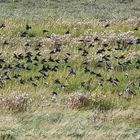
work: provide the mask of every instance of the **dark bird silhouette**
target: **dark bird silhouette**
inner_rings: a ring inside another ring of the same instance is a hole
[[[43,32],[43,34],[50,32],[49,31],[45,29],[41,32]]]
[[[25,84],[25,80],[21,79],[20,78],[20,82],[19,80],[20,84]]]
[[[1,58],[0,59],[0,63],[5,63],[5,60]]]
[[[63,59],[65,63],[68,63],[68,59],[70,58],[66,57]]]
[[[9,45],[9,44],[7,40],[4,40],[3,45]]]
[[[140,44],[140,38],[139,38],[137,39],[136,40],[136,44]]]
[[[97,54],[101,54],[106,51],[105,50],[104,48],[100,48],[96,53]]]
[[[37,87],[37,84],[34,82],[32,82],[32,85],[35,87]]]
[[[136,31],[139,30],[139,26],[137,26],[133,29]]]
[[[90,70],[87,65],[86,67],[85,65],[84,70],[85,74],[86,73],[90,72]]]
[[[87,56],[88,55],[88,51],[87,51],[84,49],[83,48],[82,56]]]
[[[20,33],[20,37],[26,37],[28,35],[27,31],[22,32]]]
[[[62,88],[63,88],[67,87],[65,85],[61,83],[59,79],[56,79],[54,82],[54,83]]]
[[[103,26],[106,28],[110,26],[110,25],[111,24],[107,23]]]
[[[117,86],[120,81],[116,78],[114,78],[110,77],[107,81],[109,81],[113,86]]]
[[[53,91],[51,94],[51,96],[57,96],[59,94],[57,92]]]
[[[4,23],[3,22],[0,26],[0,28],[2,28],[6,27]]]
[[[136,64],[140,64],[140,59],[137,59]]]
[[[29,30],[31,29],[31,25],[30,27],[27,23],[25,28],[27,32]]]
[[[70,31],[69,30],[64,33],[66,34],[70,34]]]
[[[69,70],[69,75],[76,75],[76,73],[75,69],[71,68]]]

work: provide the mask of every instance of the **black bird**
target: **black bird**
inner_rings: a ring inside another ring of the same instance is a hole
[[[106,61],[110,61],[110,55],[105,55],[101,58],[104,59]]]
[[[110,26],[110,25],[111,24],[107,23],[103,26],[106,28]]]
[[[7,40],[4,40],[3,45],[9,45],[9,44]]]
[[[19,54],[19,55],[14,53],[14,58],[18,60],[22,60],[24,58],[23,54]]]
[[[48,72],[49,68],[49,65],[47,68],[44,64],[41,70],[41,71],[46,72]]]
[[[33,82],[32,81],[32,85],[35,87],[37,87],[37,84]]]
[[[55,73],[58,69],[58,66],[53,66],[55,67],[51,68],[51,71],[55,71]]]
[[[139,26],[137,26],[133,29],[136,31],[139,30]]]
[[[6,27],[4,23],[3,22],[0,26],[0,28],[2,28]]]
[[[58,79],[57,79],[53,82],[56,84],[61,84],[60,80]]]
[[[70,34],[70,31],[69,30],[64,33],[66,34]]]
[[[20,82],[19,80],[20,84],[25,84],[25,80],[21,79],[20,78]]]
[[[33,52],[27,52],[25,56],[25,58],[29,58],[33,56],[32,53]]]
[[[34,76],[35,81],[36,80],[40,80],[41,78],[41,76]]]
[[[60,59],[56,59],[55,62],[60,63]]]
[[[55,54],[56,52],[55,48],[54,50],[52,50],[48,53],[51,54]]]
[[[96,46],[95,45],[91,43],[91,44],[88,45],[88,48],[92,48]]]
[[[32,81],[33,83],[34,80],[32,77],[28,78],[27,82],[28,80],[29,82]]]
[[[125,57],[126,56],[122,55],[117,58],[121,59],[124,59]]]
[[[31,29],[31,25],[30,27],[27,23],[25,28],[27,32],[29,30]]]
[[[40,51],[35,55],[37,56],[41,56],[41,52]]]
[[[0,59],[0,63],[5,63],[5,60],[1,58]]]
[[[66,57],[63,59],[65,63],[68,63],[68,59],[70,58]]]
[[[62,88],[63,88],[67,87],[61,83],[59,79],[57,79],[53,82]]]
[[[127,65],[132,64],[131,61],[132,60],[129,60],[125,62],[122,64]]]
[[[140,44],[140,39],[139,37],[136,41],[136,44]]]
[[[17,79],[22,76],[19,74],[14,74],[13,78]]]
[[[140,64],[140,59],[137,59],[136,64]]]
[[[86,73],[90,72],[90,70],[86,65],[84,68],[84,72]]]
[[[103,86],[104,80],[102,77],[101,79],[99,79],[98,85],[101,86]]]
[[[105,68],[107,71],[112,70],[111,64],[107,63],[105,63]]]
[[[102,46],[104,47],[108,47],[108,44],[107,43],[103,43]]]
[[[89,62],[85,61],[82,63],[82,64],[86,66],[89,65]]]
[[[94,40],[96,42],[101,40],[97,37],[95,37]]]
[[[43,64],[47,62],[45,58],[44,57],[41,61],[42,65]]]
[[[76,73],[75,69],[71,68],[69,70],[69,75],[76,75]]]
[[[96,53],[97,54],[101,54],[106,51],[105,50],[104,48],[100,48]]]
[[[26,37],[28,33],[25,31],[20,33],[20,37]]]
[[[114,78],[110,77],[107,81],[109,81],[113,86],[117,86],[120,81],[116,78]]]
[[[50,56],[48,59],[49,62],[55,62],[55,60]]]
[[[39,59],[36,55],[33,60],[38,62],[39,60]]]
[[[41,32],[43,32],[43,34],[50,32],[49,31],[45,29]]]
[[[51,94],[53,96],[57,96],[58,94],[58,93],[53,91]]]
[[[31,58],[29,57],[26,62],[28,63],[32,63],[33,62]]]
[[[82,51],[84,49],[82,48],[78,48],[78,51]]]
[[[95,77],[101,78],[103,76],[99,73],[94,74],[97,76]]]
[[[83,48],[82,56],[87,56],[88,55],[88,51],[87,51],[84,49]]]

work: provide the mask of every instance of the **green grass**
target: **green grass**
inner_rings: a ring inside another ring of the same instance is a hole
[[[96,18],[107,19],[114,18],[119,19],[126,18],[134,16],[140,16],[139,11],[140,4],[139,0],[134,0],[133,2],[129,2],[129,0],[123,0],[127,2],[128,3],[122,3],[118,0],[109,0],[103,1],[105,0],[99,0],[95,3],[94,4],[94,0],[78,0],[80,1],[74,0],[55,0],[57,1],[51,0],[46,0],[48,1],[42,0],[39,1],[35,0],[32,1],[28,0],[19,0],[14,2],[13,0],[4,0],[0,2],[1,11],[0,9],[1,17],[18,17],[27,19],[46,19],[54,17],[57,18],[65,17],[74,18],[85,19]]]

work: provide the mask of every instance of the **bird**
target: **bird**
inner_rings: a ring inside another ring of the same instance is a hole
[[[27,23],[25,27],[26,31],[27,31],[31,29],[31,26],[28,24]]]
[[[20,33],[20,37],[26,37],[28,35],[27,31],[22,32]]]
[[[34,82],[32,82],[32,85],[35,87],[37,87],[37,84]]]
[[[137,38],[136,40],[136,44],[140,44],[140,38]]]
[[[87,56],[88,55],[88,51],[87,51],[84,49],[83,48],[82,56]]]
[[[68,30],[64,33],[66,34],[70,34],[70,31]]]
[[[59,94],[57,92],[53,91],[51,94],[51,96],[55,96],[55,97]]]
[[[0,26],[0,28],[2,28],[6,27],[4,23],[3,22]]]
[[[105,50],[104,48],[100,48],[96,53],[97,54],[101,54],[106,51]]]
[[[135,27],[134,28],[135,31],[139,30],[139,26],[137,26]]]
[[[68,63],[68,59],[70,58],[66,57],[62,59],[65,61],[63,62]]]
[[[117,86],[120,81],[116,78],[109,77],[111,78],[107,79],[107,81],[109,81],[113,86]]]
[[[75,69],[71,68],[69,70],[69,75],[76,75],[76,73]]]
[[[5,60],[1,58],[0,59],[0,63],[5,63]]]
[[[49,31],[45,29],[41,32],[43,32],[43,34],[50,32]]]
[[[103,25],[105,26],[104,27],[106,28],[110,26],[110,25],[111,24],[107,23]]]

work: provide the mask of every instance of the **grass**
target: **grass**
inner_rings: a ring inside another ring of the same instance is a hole
[[[95,0],[79,0],[81,1],[73,0],[55,0],[57,1],[51,0],[46,0],[48,1],[43,0],[39,1],[35,0],[32,1],[28,0],[19,0],[15,1],[11,0],[2,0],[0,1],[1,9],[1,17],[12,17],[10,16],[17,17],[21,17],[27,19],[46,19],[54,17],[56,18],[67,17],[83,19],[99,18],[104,19],[116,18],[117,19],[122,19],[134,16],[140,16],[139,12],[139,8],[140,4],[139,0],[135,0],[132,2],[128,0],[122,0],[125,2],[124,3],[118,0],[109,0],[103,1],[105,0],[99,0],[95,2],[93,1]]]
[[[135,40],[140,37],[140,29],[134,30],[139,25],[140,21],[138,12],[140,3],[136,0],[132,3],[121,3],[121,1],[106,0],[108,1],[99,0],[95,3],[92,1],[83,0],[79,1],[74,0],[70,1],[42,1],[27,1],[1,1],[0,2],[0,25],[4,23],[6,27],[0,29],[0,58],[6,62],[0,62],[0,140],[33,140],[37,139],[42,140],[49,139],[55,140],[59,139],[76,140],[88,140],[93,139],[98,140],[102,139],[109,140],[139,140],[140,122],[139,96],[140,92],[140,71],[139,73],[140,66],[137,62],[140,56],[140,45],[135,43],[127,43]],[[110,55],[111,61],[107,62],[113,69],[107,70],[105,61],[101,63],[100,67],[96,66],[102,55],[97,55],[97,51],[105,46],[104,41],[108,44],[103,55]],[[83,102],[75,96],[73,100],[69,100],[72,95],[76,95],[81,92],[88,102],[77,108],[68,106],[68,100],[73,106]],[[56,44],[62,44],[61,53],[49,54],[54,49]],[[25,38],[20,36],[25,30],[25,26],[27,23],[32,27]],[[115,84],[108,81],[110,77],[116,78],[120,81]],[[83,62],[89,62],[88,67],[89,71],[85,73]],[[40,72],[43,67],[49,70],[44,77]],[[88,52],[87,56],[82,56],[83,52],[78,49],[80,48],[84,49]],[[117,40],[121,40],[120,46],[123,50],[116,50],[118,47]],[[26,56],[28,51],[32,53],[31,61]],[[23,58],[18,60],[14,55],[22,54]],[[70,66],[75,70],[76,74],[70,74]],[[59,79],[62,84],[55,84],[55,79]],[[93,41],[97,36],[100,40],[99,42]],[[41,42],[41,46],[37,51],[37,45]],[[127,90],[131,90],[134,94],[128,94]],[[55,62],[49,61],[50,55]],[[48,30],[48,33],[43,34],[43,30]],[[131,61],[131,64],[126,65],[126,61]],[[57,92],[58,95],[52,95],[52,92]],[[19,74],[21,77],[15,78],[13,77]],[[127,87],[131,82],[133,84],[127,89]],[[68,56],[68,63],[64,60]],[[68,30],[71,34],[65,34]],[[124,55],[124,58],[116,58]],[[42,63],[44,58],[47,62]],[[109,27],[104,26],[109,23]],[[37,56],[38,51],[41,55]],[[124,65],[119,65],[119,62]],[[85,40],[81,42],[78,40]],[[54,60],[60,60],[59,62]]]

